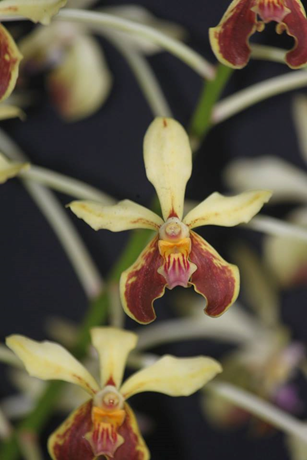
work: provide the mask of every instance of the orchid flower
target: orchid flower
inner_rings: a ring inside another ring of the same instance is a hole
[[[31,20],[34,22],[40,22],[44,24],[48,24],[52,16],[58,12],[61,7],[65,5],[66,0],[2,0],[0,4],[0,16],[4,18],[7,17],[22,16]],[[11,93],[15,87],[18,76],[19,66],[22,56],[16,44],[6,28],[0,25],[0,79],[1,83],[0,92],[0,101],[6,99]]]
[[[163,219],[153,212],[140,205],[126,199],[113,206],[103,206],[97,202],[87,201],[74,201],[69,206],[72,211],[96,230],[104,228],[115,232],[124,230],[140,228],[155,230],[157,234],[144,250],[134,264],[122,274],[120,282],[121,298],[126,313],[138,322],[146,324],[152,322],[156,317],[152,302],[163,295],[166,287],[172,289],[176,286],[188,287],[192,285],[207,301],[206,312],[209,316],[219,316],[236,300],[239,290],[239,272],[237,267],[226,262],[208,243],[191,229],[205,225],[214,225],[230,227],[250,220],[270,198],[271,191],[249,191],[233,197],[226,197],[216,192],[198,205],[183,218],[183,212],[185,189],[192,171],[192,154],[187,134],[181,125],[173,119],[165,118],[156,118],[149,127],[144,140],[144,158],[147,177],[154,186],[161,204]]]
[[[7,344],[17,355],[21,359],[30,375],[45,380],[62,380],[79,385],[90,395],[90,399],[70,415],[67,420],[49,437],[48,447],[52,460],[92,460],[101,455],[118,460],[144,460],[149,459],[149,452],[139,432],[133,412],[126,401],[129,397],[144,391],[160,392],[172,396],[188,396],[199,389],[221,371],[219,363],[208,357],[180,358],[164,356],[148,367],[135,373],[122,384],[122,380],[126,361],[129,353],[136,345],[138,337],[134,333],[113,328],[104,327],[91,329],[92,342],[99,355],[100,362],[101,384],[99,385],[92,375],[67,351],[61,346],[52,342],[37,342],[20,335],[14,335],[7,338]]]
[[[295,46],[286,55],[285,60],[288,66],[295,69],[307,65],[307,48],[306,44],[307,30],[307,23],[306,14],[303,5],[300,0],[233,0],[224,15],[218,26],[210,29],[209,33],[211,45],[214,53],[219,61],[227,66],[239,69],[244,67],[248,63],[251,53],[251,49],[248,44],[249,37],[257,31],[262,32],[266,24],[273,21],[277,22],[276,31],[279,35],[284,31],[295,40]]]
[[[53,22],[48,28],[39,27],[21,40],[19,45],[24,58],[21,68],[22,75],[26,77],[42,71],[47,71],[46,85],[53,104],[62,118],[68,122],[74,122],[85,118],[96,112],[106,101],[111,91],[113,78],[101,47],[92,35],[93,31],[89,27],[81,26],[67,22]],[[184,37],[184,30],[179,26],[156,18],[145,9],[138,6],[126,5],[127,6],[104,8],[104,12],[126,18],[132,19],[136,22],[149,23],[162,30],[168,35],[180,38]],[[138,36],[132,36],[124,32],[108,31],[105,35],[112,41],[113,36],[142,54],[151,54],[161,51],[159,47],[144,39],[140,40]],[[70,0],[68,7],[83,8],[91,5],[85,1]]]

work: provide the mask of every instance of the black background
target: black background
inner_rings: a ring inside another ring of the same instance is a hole
[[[155,192],[146,178],[142,156],[143,135],[153,118],[133,75],[121,55],[106,41],[100,39],[114,79],[113,91],[106,103],[97,114],[81,122],[70,124],[62,122],[41,87],[41,81],[35,82],[40,92],[40,103],[29,112],[27,122],[14,121],[4,122],[2,126],[18,143],[34,164],[41,165],[80,179],[102,189],[119,199],[127,198],[148,206]],[[46,338],[45,326],[48,317],[61,315],[77,322],[82,318],[87,306],[87,299],[55,235],[17,179],[1,186],[0,200],[1,220],[1,259],[0,268],[1,290],[1,340],[11,333],[21,333],[38,340]],[[132,401],[133,407],[155,419],[155,431],[145,438],[154,460],[178,459],[217,460],[224,458],[231,460],[289,459],[281,434],[277,433],[267,438],[257,439],[250,436],[248,429],[221,433],[212,429],[202,416],[199,406],[199,395],[174,399],[153,393],[134,397]],[[262,102],[212,129],[200,149],[194,167],[193,175],[187,189],[187,198],[201,200],[213,191],[227,191],[221,177],[222,170],[232,158],[246,156],[253,157],[270,154],[284,158],[304,169],[305,165],[300,157],[291,115],[293,91]],[[228,0],[216,2],[205,0],[178,1],[145,0],[133,2],[149,9],[158,16],[182,24],[189,32],[188,44],[212,62],[216,62],[208,42],[208,28],[217,24],[229,4]],[[187,127],[202,87],[201,78],[175,57],[163,52],[149,59],[172,109],[175,118]],[[104,277],[119,256],[127,241],[128,233],[94,232],[81,221],[69,214],[90,250]],[[302,287],[283,293],[282,308],[285,322],[291,326],[295,338],[306,342],[306,292]],[[225,93],[231,93],[257,82],[289,71],[285,65],[255,60],[232,76]],[[261,236],[249,230],[215,228],[211,227],[200,232],[230,262],[231,247],[239,239],[244,239],[260,250]],[[219,358],[226,347],[208,342],[192,341],[153,350],[158,353],[173,353],[179,356],[188,356],[203,353]],[[293,43],[289,37],[276,35],[273,26],[269,25],[264,32],[255,38],[262,43],[289,48]],[[173,291],[156,304],[159,321],[175,315],[169,305]],[[281,217],[289,210],[290,206],[278,205],[263,211]],[[12,392],[5,377],[0,382],[1,395]],[[57,418],[46,427],[45,436],[61,421]],[[129,4],[124,1],[107,1],[100,4],[111,5]],[[70,201],[68,197],[58,195],[63,205]],[[134,328],[135,324],[128,320],[128,327]]]

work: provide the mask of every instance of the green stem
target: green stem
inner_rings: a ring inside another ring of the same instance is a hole
[[[199,141],[205,136],[211,125],[211,117],[213,108],[234,70],[221,64],[217,68],[215,80],[205,82],[202,94],[201,93],[200,99],[193,116],[190,127],[190,133],[191,137]]]
[[[144,248],[150,237],[150,232],[143,230],[133,232],[123,254],[113,268],[108,278],[104,292],[98,298],[92,302],[80,328],[78,340],[76,345],[72,351],[73,355],[80,359],[85,356],[90,340],[89,329],[95,326],[106,323],[107,315],[110,284],[119,281],[122,271],[129,267]],[[19,457],[20,451],[20,447],[18,443],[18,432],[25,430],[32,431],[37,434],[41,433],[49,417],[53,411],[60,391],[64,383],[60,381],[56,381],[48,384],[44,392],[36,403],[35,407],[31,413],[19,424],[13,436],[2,444],[0,451],[0,460],[15,460]]]

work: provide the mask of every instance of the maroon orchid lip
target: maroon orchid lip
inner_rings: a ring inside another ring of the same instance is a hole
[[[0,24],[0,101],[4,100],[10,95],[14,88],[17,80],[18,74],[19,64],[22,58],[22,57],[14,41],[10,35],[4,27]]]
[[[276,31],[279,34],[284,31],[295,39],[295,45],[293,49],[286,54],[285,60],[289,67],[294,68],[299,68],[307,64],[307,22],[305,10],[300,0],[234,0],[230,5],[218,26],[210,29],[210,40],[212,48],[218,60],[224,64],[234,68],[242,68],[248,63],[251,53],[251,49],[248,42],[251,35],[257,31],[262,31],[265,24],[273,21],[277,22]]]

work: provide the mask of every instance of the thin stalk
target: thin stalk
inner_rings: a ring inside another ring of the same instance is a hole
[[[301,227],[278,219],[273,217],[258,215],[251,220],[248,224],[245,224],[246,227],[271,235],[276,236],[280,236],[294,239],[298,239],[303,241],[307,241],[307,230]]]
[[[296,437],[307,443],[307,428],[303,423],[278,408],[254,395],[235,386],[224,382],[213,382],[204,387],[204,390],[209,392],[209,398],[211,393],[215,394],[237,406],[257,416],[288,434]]]
[[[212,112],[214,105],[219,98],[225,86],[234,70],[221,64],[217,68],[215,79],[211,81],[205,82],[204,87],[197,106],[191,121],[189,132],[192,138],[202,139],[210,128],[212,123]]]
[[[102,13],[70,9],[64,9],[58,13],[54,20],[69,22],[75,22],[89,25],[93,28],[99,31],[102,26],[121,31],[139,35],[159,45],[163,48],[176,56],[188,65],[202,77],[208,79],[213,79],[215,74],[215,68],[204,58],[186,45],[149,26],[141,24],[135,23],[133,21],[117,17],[113,15]]]
[[[218,124],[251,106],[273,96],[289,91],[307,86],[307,74],[306,70],[300,70],[302,71],[292,72],[281,76],[275,77],[249,87],[232,95],[217,103],[214,108],[211,122],[214,124]]]
[[[103,285],[103,281],[96,266],[93,261],[90,254],[62,206],[58,202],[54,195],[50,191],[38,184],[33,183],[31,180],[23,179],[22,181],[25,187],[53,229],[64,249],[72,265],[85,292],[89,298],[95,298],[101,292]],[[27,158],[15,143],[0,129],[0,148],[9,158],[19,161],[26,162]]]
[[[39,166],[31,165],[31,168],[28,170],[19,174],[19,177],[30,180],[58,191],[78,199],[82,199],[98,201],[106,205],[111,205],[115,203],[115,201],[112,197],[97,189],[81,181]]]
[[[37,437],[36,433],[31,432],[27,431],[24,431],[20,433],[18,438],[22,453],[25,460],[43,460],[43,455],[39,445],[39,440]]]
[[[255,59],[264,60],[285,64],[285,56],[287,52],[286,50],[274,47],[270,47],[265,45],[258,45],[254,44],[256,45],[252,45],[251,50],[252,50],[251,54],[251,58]]]
[[[108,33],[110,34],[105,34],[108,38],[118,49],[126,60],[134,74],[153,114],[154,117],[164,116],[165,117],[172,117],[171,110],[160,86],[159,82],[150,66],[144,57],[138,52],[124,42],[122,38],[115,35],[115,33]]]

